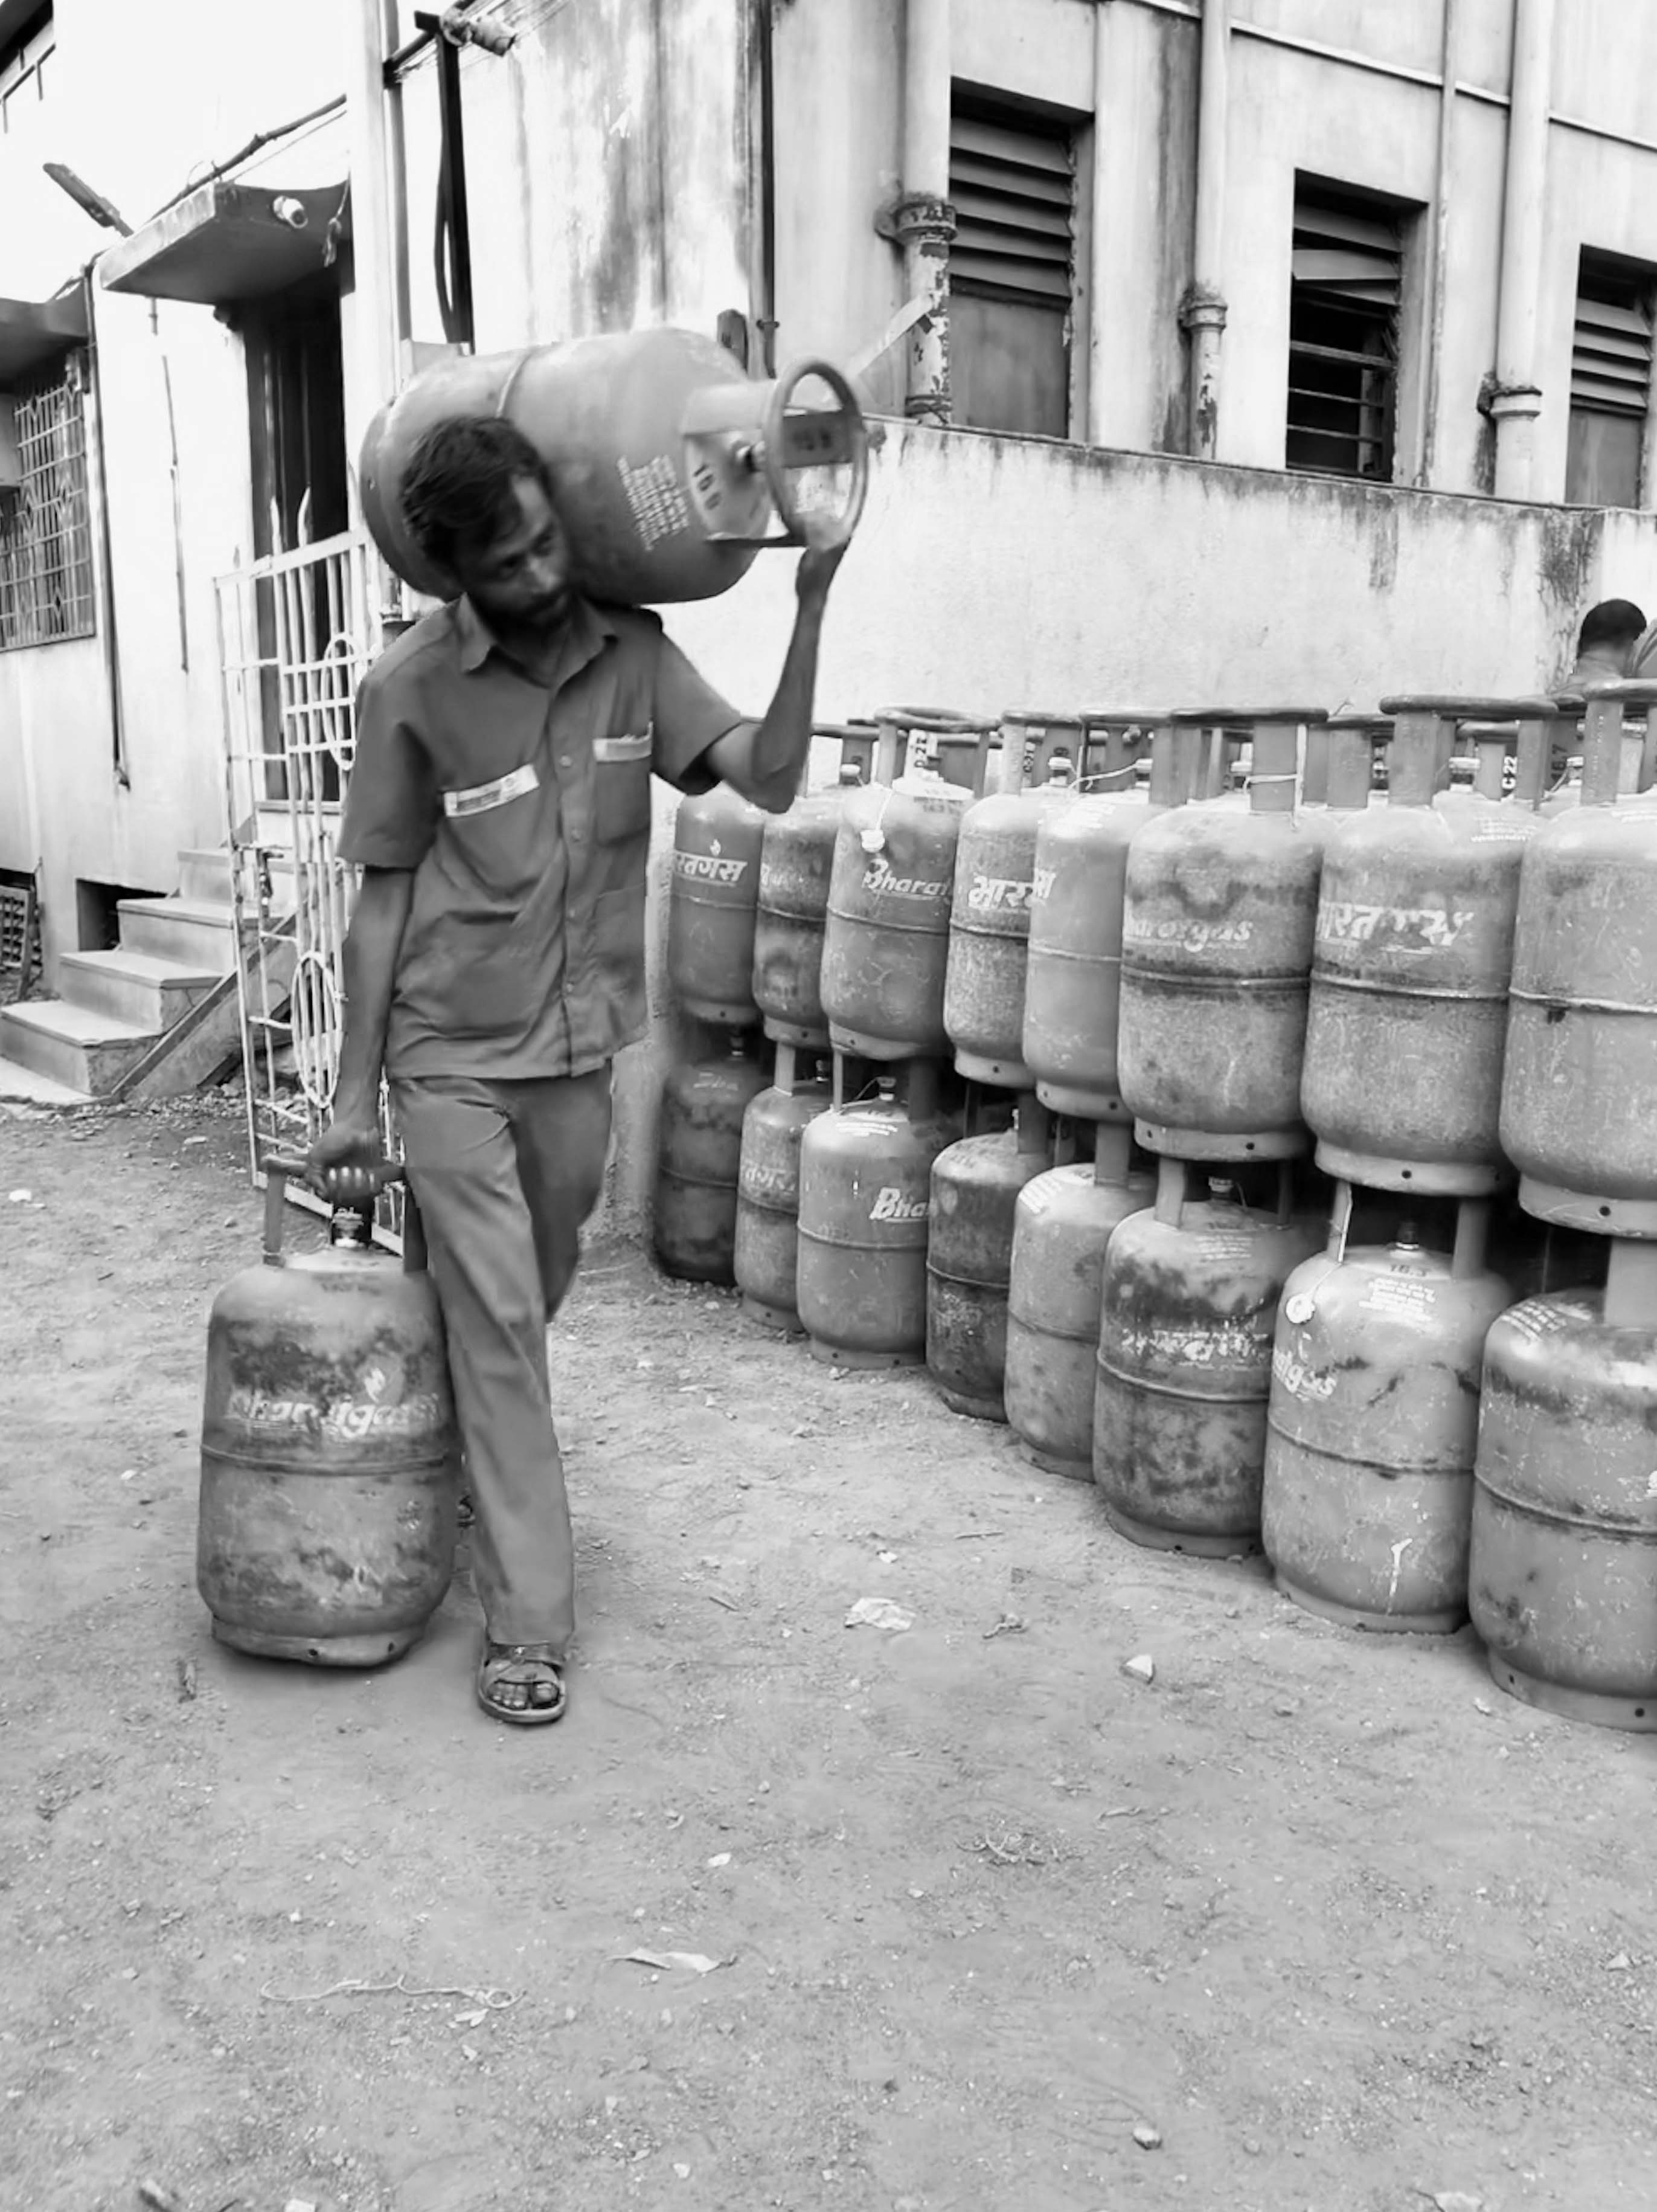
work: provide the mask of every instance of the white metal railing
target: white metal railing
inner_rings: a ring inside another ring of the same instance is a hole
[[[355,691],[382,644],[379,559],[366,535],[349,532],[236,568],[216,579],[224,703],[227,817],[242,1030],[250,1167],[258,1181],[260,1156],[273,1147],[302,1151],[325,1127],[335,1089],[343,989],[343,944],[355,894],[355,872],[337,857],[337,833],[354,755]],[[398,1193],[381,1200],[381,1226],[395,1234],[402,1218]]]

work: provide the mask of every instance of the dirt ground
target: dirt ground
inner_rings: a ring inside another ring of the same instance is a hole
[[[581,1546],[585,1618],[570,1718],[552,1732],[506,1730],[470,1702],[477,1609],[464,1567],[426,1642],[383,1674],[331,1674],[244,1659],[215,1644],[192,1583],[200,1363],[210,1292],[256,1252],[258,1210],[228,1101],[146,1110],[0,1117],[0,1763],[1,2201],[18,2212],[135,2212],[147,2178],[189,2212],[1408,2212],[1442,2196],[1455,2212],[1648,2212],[1657,2196],[1657,1875],[1650,1846],[1657,1746],[1539,1717],[1493,1689],[1470,1638],[1366,1640],[1308,1618],[1274,1595],[1263,1570],[1143,1553],[1112,1535],[1085,1488],[1032,1473],[1007,1437],[946,1413],[920,1376],[836,1377],[746,1326],[726,1297],[666,1285],[629,1249],[594,1249],[553,1346]],[[843,1626],[860,1597],[889,1596],[914,1616],[907,1633]],[[638,1947],[715,1959],[707,1972],[626,1963]],[[1149,1686],[1120,1671],[1138,1653],[1156,1662]]]

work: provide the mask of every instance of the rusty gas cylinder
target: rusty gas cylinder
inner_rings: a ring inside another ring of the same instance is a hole
[[[1318,1163],[1331,1175],[1392,1190],[1469,1196],[1491,1192],[1505,1175],[1498,1127],[1508,990],[1522,851],[1542,826],[1535,811],[1501,799],[1501,738],[1484,744],[1478,783],[1435,795],[1434,785],[1460,715],[1478,702],[1411,698],[1384,702],[1397,720],[1388,759],[1389,805],[1348,822],[1328,838],[1324,859],[1302,1088],[1302,1112],[1318,1139]],[[1502,704],[1546,713],[1546,702],[1533,702]]]
[[[1017,1204],[1022,1190],[1050,1165],[1051,1143],[1047,1115],[1031,1097],[1019,1101],[1014,1127],[992,1133],[969,1135],[941,1152],[932,1166],[930,1236],[927,1261],[926,1364],[945,1406],[967,1417],[999,1423],[1006,1419],[1004,1400],[1009,1287]]]
[[[1407,1220],[1387,1245],[1355,1246],[1344,1239],[1350,1186],[1341,1187],[1328,1252],[1299,1266],[1284,1284],[1273,1350],[1262,1507],[1262,1540],[1280,1589],[1307,1609],[1357,1629],[1450,1633],[1466,1620],[1467,1550],[1484,1341],[1494,1320],[1511,1302],[1510,1286],[1484,1264],[1486,1200],[1462,1201],[1453,1253],[1428,1249]]]
[[[752,994],[768,1037],[803,1048],[827,1051],[830,1040],[820,990],[829,886],[836,839],[848,793],[867,781],[875,733],[872,726],[835,726],[817,733],[841,741],[842,754],[835,785],[803,796],[783,815],[767,818],[762,834],[753,952]]]
[[[757,896],[766,814],[731,787],[721,784],[708,793],[683,798],[677,811],[669,902],[666,964],[669,985],[686,1013],[714,1026],[742,1030],[756,1027],[759,1018],[753,994]]]
[[[1025,1456],[1042,1469],[1091,1482],[1093,1429],[1105,1253],[1111,1234],[1123,1220],[1153,1203],[1152,1177],[1132,1166],[1132,1133],[1125,1123],[1098,1127],[1094,1158],[1054,1168],[1025,1184],[1017,1197],[1008,1291],[1004,1400],[1006,1417]]]
[[[1610,685],[1589,700],[1581,806],[1550,822],[1526,849],[1519,897],[1500,1124],[1502,1147],[1520,1173],[1520,1202],[1548,1221],[1616,1235],[1657,1236],[1657,1148],[1653,1146],[1650,1102],[1657,1097],[1657,793],[1618,799],[1622,707],[1657,704],[1657,684]]]
[[[1638,1732],[1657,1730],[1657,1485],[1652,1475],[1657,1417],[1657,1247],[1618,1240],[1611,1244],[1605,1288],[1553,1293],[1525,1300],[1496,1320],[1487,1338],[1473,1498],[1470,1575],[1470,1610],[1496,1682],[1520,1699],[1572,1718]]]
[[[1322,719],[1318,710],[1284,708],[1253,719],[1248,805],[1218,802],[1181,808],[1149,822],[1134,838],[1128,857],[1125,899],[1119,1060],[1121,1093],[1148,1150],[1191,1158],[1288,1158],[1305,1148],[1298,1093],[1324,824],[1295,811],[1299,726]],[[1212,710],[1178,720],[1182,732],[1242,718]]]
[[[677,1279],[733,1285],[737,1199],[744,1122],[749,1103],[767,1083],[750,1037],[733,1033],[719,1055],[674,1066],[664,1083],[652,1227],[656,1255],[665,1271]]]
[[[912,763],[902,775],[847,795],[835,843],[821,975],[821,996],[835,1049],[882,1061],[942,1054],[949,1047],[943,1016],[957,836],[972,792],[945,781],[912,747],[914,734],[956,734],[986,741],[992,726],[907,708],[883,714],[882,774],[890,775],[897,742],[911,742]]]
[[[958,1133],[937,1109],[937,1073],[930,1064],[916,1060],[880,1080],[877,1097],[833,1109],[811,1121],[801,1139],[798,1230],[797,1308],[816,1358],[846,1367],[883,1367],[919,1364],[924,1357],[926,1329],[926,1266],[932,1162]]]
[[[832,1103],[832,1087],[817,1059],[780,1043],[774,1085],[753,1097],[745,1110],[741,1142],[733,1266],[744,1312],[763,1325],[789,1335],[801,1333],[797,1299],[799,1149],[804,1129]]]
[[[304,1160],[273,1154],[262,1162],[267,1175],[264,1264],[243,1271],[219,1292],[209,1320],[203,1417],[197,1579],[217,1639],[248,1653],[337,1668],[371,1667],[401,1656],[421,1637],[452,1577],[460,1455],[440,1316],[412,1206],[406,1208],[403,1267],[373,1248],[368,1219],[348,1209],[335,1214],[326,1249],[297,1255],[282,1250],[286,1181],[305,1175]]]
[[[1026,968],[1035,848],[1041,825],[1074,801],[1075,764],[1083,738],[1082,724],[1076,718],[1021,712],[1004,717],[1001,789],[977,799],[962,818],[956,854],[943,1018],[959,1073],[968,1080],[1024,1091],[1034,1080],[1022,1059]]]
[[[1093,1448],[1094,1478],[1113,1525],[1137,1543],[1210,1556],[1227,1556],[1257,1549],[1274,1326],[1284,1280],[1321,1242],[1316,1225],[1291,1213],[1288,1170],[1279,1170],[1276,1213],[1244,1204],[1236,1183],[1214,1177],[1202,1200],[1187,1200],[1185,1162],[1162,1158],[1155,1208],[1131,1215],[1112,1235],[1103,1268]]]
[[[1127,1118],[1120,1097],[1117,1063],[1124,898],[1130,843],[1152,817],[1183,802],[1189,755],[1175,748],[1172,730],[1165,726],[1155,732],[1150,785],[1137,787],[1130,761],[1107,742],[1105,774],[1120,787],[1084,794],[1040,822],[1035,843],[1021,1054],[1035,1079],[1037,1097],[1052,1111],[1096,1123]]]

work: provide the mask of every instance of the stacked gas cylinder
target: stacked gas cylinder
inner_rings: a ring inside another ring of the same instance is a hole
[[[1596,692],[1583,720],[1581,781],[1550,791],[1555,754],[1577,719],[1543,700],[1389,699],[1379,716],[1326,717],[1314,708],[1005,715],[998,726],[905,709],[843,732],[841,781],[769,822],[722,793],[681,807],[669,967],[682,1006],[738,1034],[727,1059],[682,1070],[668,1085],[658,1245],[672,1271],[739,1284],[749,1311],[843,1366],[925,1362],[956,1413],[1005,1422],[1037,1465],[1094,1482],[1111,1524],[1132,1541],[1207,1556],[1264,1549],[1287,1596],[1353,1628],[1448,1632],[1472,1617],[1498,1682],[1519,1696],[1612,1726],[1657,1726],[1657,809],[1653,743],[1622,719],[1657,700],[1657,686]],[[777,1056],[770,1089],[750,1037],[762,1028]]]

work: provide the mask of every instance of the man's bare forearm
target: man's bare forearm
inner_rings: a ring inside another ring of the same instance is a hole
[[[335,1121],[364,1123],[377,1120],[380,1079],[397,963],[412,893],[412,874],[403,871],[367,870],[343,946],[345,1006],[334,1108]]]

